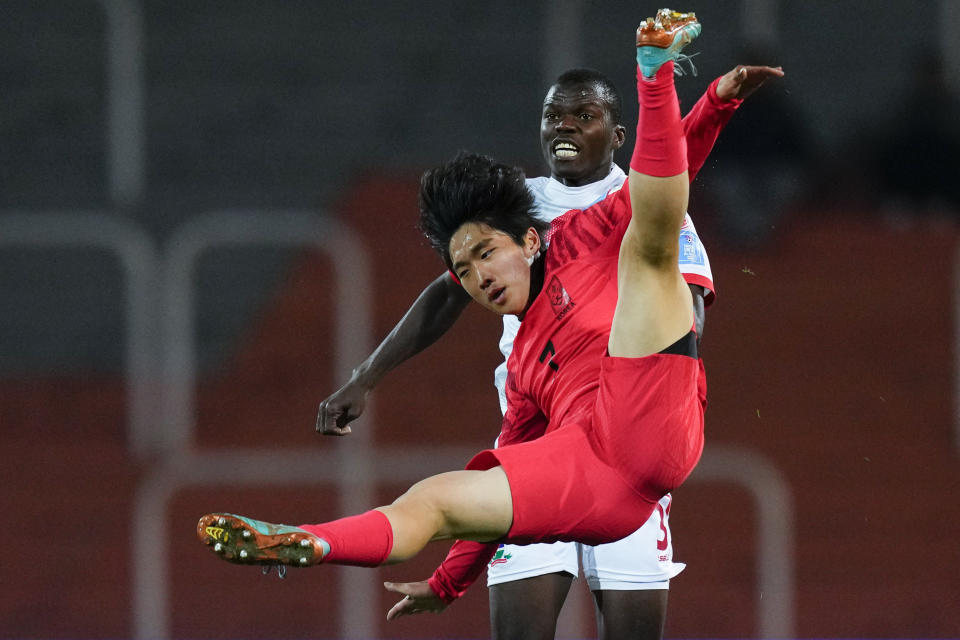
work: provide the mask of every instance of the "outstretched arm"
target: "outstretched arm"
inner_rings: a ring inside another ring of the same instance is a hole
[[[739,65],[712,82],[705,93],[683,119],[683,129],[686,140],[689,178],[691,183],[705,162],[720,132],[727,124],[735,111],[745,99],[760,87],[767,79],[783,77],[784,73],[780,67]]]
[[[316,431],[325,435],[343,436],[352,432],[349,423],[361,415],[364,411],[368,394],[387,373],[409,358],[430,346],[452,326],[469,302],[471,297],[445,272],[427,286],[403,317],[374,351],[355,369],[349,381],[320,404],[316,424]]]

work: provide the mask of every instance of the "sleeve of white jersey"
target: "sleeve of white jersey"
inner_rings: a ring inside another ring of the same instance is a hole
[[[702,286],[706,291],[704,303],[708,306],[715,300],[715,289],[711,267],[706,250],[697,232],[691,217],[687,213],[679,237],[679,254],[678,261],[681,272],[688,283]]]
[[[495,370],[494,375],[494,384],[497,390],[502,414],[506,414],[507,410],[506,384],[507,374],[507,361],[512,351],[514,341],[521,325],[520,319],[513,315],[502,315],[503,328],[503,332],[500,339],[499,347],[504,359]]]

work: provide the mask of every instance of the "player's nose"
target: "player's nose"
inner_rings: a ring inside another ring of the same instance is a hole
[[[564,114],[556,120],[556,131],[572,131],[576,129],[577,119],[571,114]]]
[[[484,269],[479,266],[476,267],[477,282],[479,282],[480,289],[484,290],[492,284],[493,280],[491,276],[486,273]]]

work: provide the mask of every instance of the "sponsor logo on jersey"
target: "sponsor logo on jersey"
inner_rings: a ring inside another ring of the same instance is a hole
[[[575,305],[569,295],[556,275],[554,275],[549,283],[547,287],[547,294],[552,308],[558,320],[562,319]]]
[[[682,264],[703,266],[705,263],[704,252],[697,236],[692,230],[687,229],[683,229],[680,234],[679,239],[679,263]]]

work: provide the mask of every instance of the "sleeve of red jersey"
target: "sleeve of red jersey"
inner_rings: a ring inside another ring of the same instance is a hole
[[[448,604],[459,598],[476,580],[494,555],[498,547],[498,543],[482,543],[458,540],[452,546],[446,558],[428,580],[428,584],[441,600]]]
[[[721,78],[717,77],[709,86],[707,90],[684,118],[682,122],[687,145],[688,172],[691,183],[705,162],[719,135],[743,100],[737,99],[726,101],[719,99],[716,90]]]

